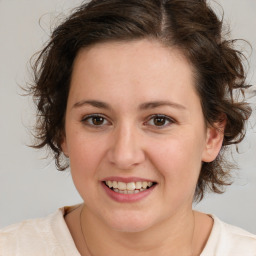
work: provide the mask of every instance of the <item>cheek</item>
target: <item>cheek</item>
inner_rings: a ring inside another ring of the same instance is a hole
[[[94,197],[100,193],[98,193],[99,185],[98,187],[99,177],[99,172],[98,172],[101,161],[104,154],[102,148],[97,140],[93,140],[81,137],[79,137],[77,141],[73,136],[72,140],[72,144],[70,144],[70,166],[73,182],[78,192],[83,199],[86,204],[90,204],[90,202],[98,201],[100,198]]]
[[[160,174],[168,185],[175,186],[175,187],[184,189],[184,188],[194,188],[197,182],[198,177],[201,167],[201,156],[202,152],[198,145],[198,140],[197,142],[189,137],[180,136],[175,138],[172,138],[161,143],[156,144],[157,146],[151,148],[152,152],[151,154],[153,162]]]
[[[74,135],[69,145],[69,150],[70,166],[73,179],[76,186],[83,185],[87,187],[93,186],[94,182],[98,180],[97,174],[97,170],[101,161],[101,160],[104,155],[104,149],[99,141],[91,138],[80,136],[76,136]]]

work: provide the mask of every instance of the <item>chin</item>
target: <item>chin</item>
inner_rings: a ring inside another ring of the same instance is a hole
[[[131,214],[127,213],[120,216],[114,215],[110,216],[110,219],[106,220],[109,226],[114,230],[120,232],[125,232],[129,233],[138,232],[142,232],[148,229],[154,225],[154,222],[150,216],[145,216],[145,214]]]

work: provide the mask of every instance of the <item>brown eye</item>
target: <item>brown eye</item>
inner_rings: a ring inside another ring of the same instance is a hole
[[[164,117],[157,117],[153,119],[154,125],[158,126],[162,126],[165,125],[166,122],[166,118]]]
[[[90,126],[99,126],[99,127],[109,124],[109,123],[103,116],[97,115],[89,115],[91,116],[87,116],[84,118],[82,120],[83,123]]]
[[[90,118],[92,119],[92,123],[95,125],[102,125],[104,122],[104,118],[99,116],[94,117]]]
[[[148,120],[147,124],[154,127],[163,128],[168,126],[176,122],[171,118],[167,116],[163,115],[154,115]]]

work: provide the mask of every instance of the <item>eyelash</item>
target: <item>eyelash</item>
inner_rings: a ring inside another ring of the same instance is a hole
[[[105,125],[104,122],[106,121],[109,123],[110,123],[104,115],[100,114],[92,114],[84,117],[81,121],[85,124],[94,128],[101,128]],[[153,114],[155,115],[151,115],[145,123],[142,123],[147,125],[151,120],[154,122],[154,119],[162,119],[162,120],[164,123],[164,125],[160,125],[160,126],[153,124],[149,124],[149,126],[155,127],[158,129],[162,129],[169,126],[174,123],[176,123],[176,121],[168,116],[161,114]],[[103,120],[103,124],[101,124],[97,125],[93,123],[93,118],[101,118],[102,122]],[[168,124],[165,123],[168,122]]]
[[[89,126],[96,128],[100,128],[106,124],[103,124],[99,125],[93,124],[93,118],[99,118],[103,119],[103,122],[107,121],[108,122],[106,117],[103,116],[105,115],[99,114],[93,114],[85,116],[82,120],[83,123]],[[91,122],[89,121],[91,118]]]
[[[147,123],[152,120],[154,123],[154,119],[158,119],[156,118],[164,120],[164,122],[165,124],[163,125],[158,126],[154,124],[150,125],[156,127],[158,128],[156,129],[162,129],[171,125],[172,124],[176,123],[176,121],[172,118],[171,118],[168,116],[161,114],[153,114],[155,115],[151,115],[147,121],[146,123]],[[167,125],[166,122],[167,120],[168,124]]]

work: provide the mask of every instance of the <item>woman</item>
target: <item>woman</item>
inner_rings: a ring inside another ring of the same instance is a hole
[[[221,193],[223,187],[229,184],[229,165],[224,161],[223,152],[228,145],[238,143],[244,138],[244,126],[252,111],[246,102],[236,100],[237,93],[246,91],[245,76],[241,60],[242,54],[233,48],[232,42],[222,38],[222,24],[204,0],[166,0],[95,0],[83,5],[53,32],[50,42],[41,53],[35,65],[35,84],[30,90],[35,98],[38,110],[37,135],[37,149],[48,145],[54,153],[58,169],[63,170],[70,167],[74,183],[84,202],[82,205],[64,208],[44,219],[28,221],[6,228],[0,234],[0,255],[166,255],[191,256],[256,255],[256,236],[222,222],[216,217],[192,210],[192,201],[201,200],[208,188],[214,192]]]

